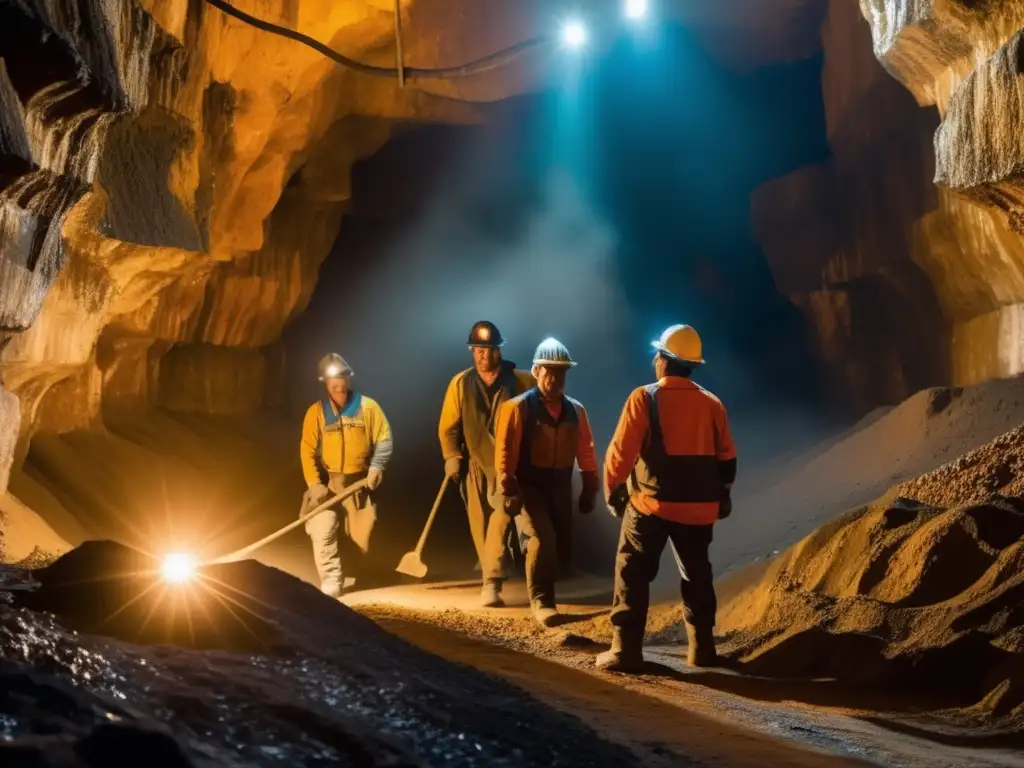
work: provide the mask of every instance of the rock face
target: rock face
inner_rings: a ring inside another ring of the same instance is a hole
[[[356,75],[299,43],[252,28],[201,2],[181,0],[15,0],[0,7],[0,493],[24,459],[33,435],[99,430],[158,405],[174,410],[229,414],[252,411],[273,400],[272,378],[281,358],[274,346],[285,324],[306,306],[350,195],[349,174],[354,161],[375,151],[388,139],[394,120],[478,122],[484,113],[478,102],[518,94],[536,80],[537,65],[523,62],[450,83],[427,81],[402,89],[396,79]],[[535,35],[540,15],[494,2],[407,1],[403,3],[405,60],[422,68],[462,63]],[[393,5],[365,0],[341,4],[307,0],[274,3],[240,0],[234,5],[259,17],[301,31],[361,61],[387,67],[395,65]]]
[[[473,77],[409,81],[356,73],[294,41],[256,29],[199,0],[13,0],[0,4],[0,495],[9,487],[17,498],[0,499],[10,509],[37,508],[72,543],[84,532],[73,521],[115,520],[145,501],[111,488],[102,494],[82,467],[104,467],[102,481],[149,471],[159,461],[213,437],[181,415],[201,414],[242,420],[280,398],[281,331],[307,304],[349,201],[352,164],[383,146],[397,121],[477,123],[487,119],[489,103],[544,86],[551,56],[530,55]],[[459,65],[548,32],[557,23],[546,0],[402,0],[403,63],[421,68]],[[664,9],[670,18],[700,29],[698,38],[740,67],[808,55],[820,45],[815,31],[824,0],[776,0],[774,14],[755,13],[752,0],[732,0],[712,7],[677,2]],[[396,58],[394,6],[391,1],[231,0],[240,11],[310,36],[362,63],[392,68]],[[618,0],[606,0],[587,11],[621,22]],[[170,425],[170,432],[155,438],[153,424]]]
[[[940,0],[910,3],[887,0],[861,0],[860,5],[832,0],[821,33],[825,59],[822,82],[832,159],[822,166],[803,169],[761,187],[752,203],[756,231],[773,269],[779,289],[807,313],[830,384],[840,402],[859,412],[881,403],[894,403],[926,385],[964,385],[1024,370],[1024,344],[1021,333],[1021,302],[1024,297],[1024,261],[1019,190],[1021,85],[1019,55],[1024,4],[1017,2],[979,4]]]

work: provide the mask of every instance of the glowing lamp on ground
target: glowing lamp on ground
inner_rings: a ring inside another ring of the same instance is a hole
[[[161,577],[165,582],[176,584],[184,583],[192,579],[196,570],[196,563],[194,558],[186,553],[171,553],[164,557],[160,571]]]
[[[624,11],[627,18],[634,20],[638,20],[643,18],[647,15],[648,5],[647,0],[625,0],[625,4]]]
[[[562,31],[562,41],[566,47],[574,49],[579,49],[585,44],[587,37],[586,27],[578,20],[571,20],[564,25]]]

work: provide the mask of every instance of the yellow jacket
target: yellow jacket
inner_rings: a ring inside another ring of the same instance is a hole
[[[354,393],[347,405],[341,410],[327,397],[311,406],[307,411],[303,422],[300,455],[304,477],[308,486],[326,482],[328,474],[356,475],[365,473],[372,467],[383,470],[392,456],[393,443],[391,429],[382,409],[376,401],[360,393]]]
[[[446,391],[438,426],[438,433],[443,459],[468,454],[470,459],[488,470],[494,467],[494,437],[498,411],[503,403],[533,387],[536,379],[528,372],[515,369],[514,363],[502,360],[502,366],[498,377],[490,389],[486,389],[473,368],[466,369],[453,377]]]

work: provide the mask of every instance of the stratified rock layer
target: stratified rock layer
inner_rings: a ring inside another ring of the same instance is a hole
[[[285,325],[305,308],[351,193],[349,176],[353,163],[382,147],[395,120],[478,122],[484,114],[477,102],[521,93],[540,71],[529,59],[470,78],[400,87],[396,78],[358,76],[303,45],[247,26],[204,3],[179,0],[18,0],[0,6],[0,491],[23,464],[35,435],[60,435],[138,420],[155,404],[172,410],[218,414],[252,413],[278,396],[266,383],[282,366],[276,343]],[[539,18],[491,1],[447,3],[403,2],[406,61],[420,68],[458,64],[534,36]],[[344,3],[295,0],[281,4],[241,0],[234,5],[258,17],[306,33],[359,60],[387,67],[394,64],[394,6],[366,0]]]
[[[1019,67],[1024,3],[902,2],[895,0],[863,0],[859,5],[833,0],[821,32],[825,56],[822,84],[832,158],[825,166],[804,169],[766,184],[753,197],[754,224],[781,291],[806,311],[836,400],[856,410],[898,401],[926,385],[964,385],[1024,370],[1021,306],[1024,299],[1024,241],[1021,234],[1021,81]]]

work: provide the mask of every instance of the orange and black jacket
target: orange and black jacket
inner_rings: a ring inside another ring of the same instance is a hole
[[[604,477],[606,497],[632,477],[630,504],[639,513],[657,515],[683,524],[704,525],[717,521],[720,503],[736,477],[736,454],[725,407],[717,397],[690,380],[680,377],[664,377],[656,383],[635,389],[628,398],[606,455]]]
[[[495,470],[505,495],[514,495],[520,485],[547,487],[559,484],[571,484],[574,466],[578,463],[586,485],[593,483],[592,491],[597,492],[597,464],[592,433],[586,410],[579,402],[567,396],[557,405],[550,407],[543,402],[536,387],[504,403],[499,414],[496,432]]]

